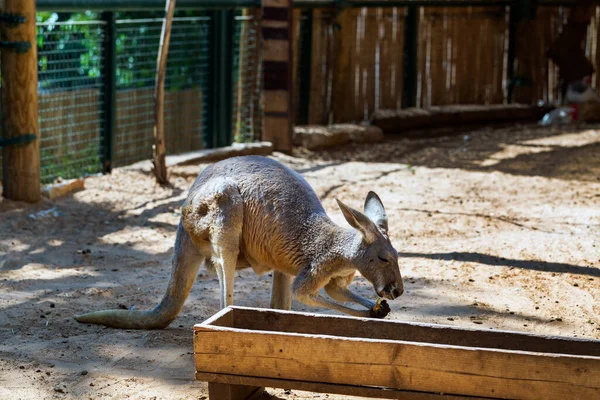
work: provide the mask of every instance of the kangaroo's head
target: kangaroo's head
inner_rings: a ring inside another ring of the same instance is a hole
[[[364,214],[345,205],[340,201],[336,199],[345,218],[350,225],[361,233],[362,239],[359,249],[354,255],[353,262],[360,273],[373,284],[375,290],[379,296],[392,300],[402,295],[404,288],[398,264],[398,254],[389,240],[387,215],[380,199],[372,190],[367,196],[364,206]]]

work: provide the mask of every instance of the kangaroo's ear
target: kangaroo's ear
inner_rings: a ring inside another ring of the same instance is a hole
[[[374,191],[370,191],[367,196],[364,205],[364,212],[369,219],[372,220],[375,224],[384,234],[388,235],[388,220],[387,215],[382,202],[379,197]]]
[[[377,228],[373,221],[370,220],[367,216],[360,212],[349,207],[344,204],[338,199],[336,200],[345,218],[350,225],[361,232],[366,241],[370,243],[374,242],[377,238],[378,229]]]

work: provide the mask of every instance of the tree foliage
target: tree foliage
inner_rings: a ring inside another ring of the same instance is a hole
[[[104,33],[100,13],[87,11],[80,13],[41,12],[37,14],[38,29],[37,40],[39,55],[40,91],[64,90],[102,85],[104,47],[103,38]],[[117,60],[116,82],[119,89],[154,87],[154,81],[162,14],[158,12],[123,12],[117,14],[116,54]],[[174,25],[174,54],[169,58],[168,69],[167,90],[178,90],[201,85],[203,76],[202,63],[206,63],[207,51],[207,38],[209,34],[209,25],[205,20],[195,19]],[[202,17],[198,11],[182,11],[177,13],[178,17]]]

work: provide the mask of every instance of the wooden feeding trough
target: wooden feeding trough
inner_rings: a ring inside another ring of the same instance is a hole
[[[209,382],[210,400],[247,399],[259,387],[271,387],[377,398],[419,400],[476,398],[493,399],[600,399],[600,341],[574,338],[540,336],[522,333],[471,329],[449,326],[312,314],[264,309],[228,307],[203,323],[194,326],[194,348],[197,379]]]

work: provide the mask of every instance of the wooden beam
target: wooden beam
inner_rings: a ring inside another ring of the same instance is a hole
[[[332,105],[333,111],[333,123],[346,123],[358,120],[355,109],[356,87],[354,81],[354,76],[356,65],[353,64],[357,61],[352,58],[353,48],[356,44],[356,10],[352,9],[344,9],[337,17],[336,21],[339,25],[339,29],[334,30],[335,54],[333,81]]]
[[[535,334],[493,330],[483,331],[472,328],[399,321],[375,320],[363,320],[351,317],[280,311],[240,307],[234,307],[231,313],[236,316],[230,318],[231,327],[258,331],[291,332],[302,334],[365,338],[383,340],[393,340],[462,346],[549,353],[575,354],[579,355],[600,357],[600,341],[591,339],[581,338],[541,336]]]
[[[293,112],[292,55],[292,15],[293,9],[291,0],[263,0],[262,34],[264,43],[263,54],[263,92],[264,100],[263,140],[272,142],[275,150],[289,153],[292,149],[293,124],[294,118]],[[269,101],[275,96],[278,98],[278,102]],[[278,92],[271,96],[270,92]]]
[[[297,390],[321,393],[336,394],[347,396],[354,396],[383,399],[422,400],[484,400],[490,398],[476,397],[469,397],[449,395],[442,393],[433,393],[415,392],[400,390],[384,389],[376,387],[365,387],[357,386],[307,382],[295,380],[277,379],[269,379],[246,376],[242,376],[222,374],[196,373],[196,379],[201,381],[214,382],[214,384],[231,385],[258,386],[263,385],[267,387],[284,389]],[[210,392],[210,400],[222,400],[222,397],[212,397],[214,392]],[[209,392],[210,388],[211,383],[209,383]]]
[[[39,135],[38,108],[38,80],[35,0],[2,0],[0,4],[1,12],[24,16],[25,22],[10,26],[4,23],[1,27],[1,35],[3,43],[11,43],[13,47],[4,47],[1,51],[2,100],[2,138],[5,143],[3,150],[3,195],[8,199],[31,202],[38,202],[41,197]]]

